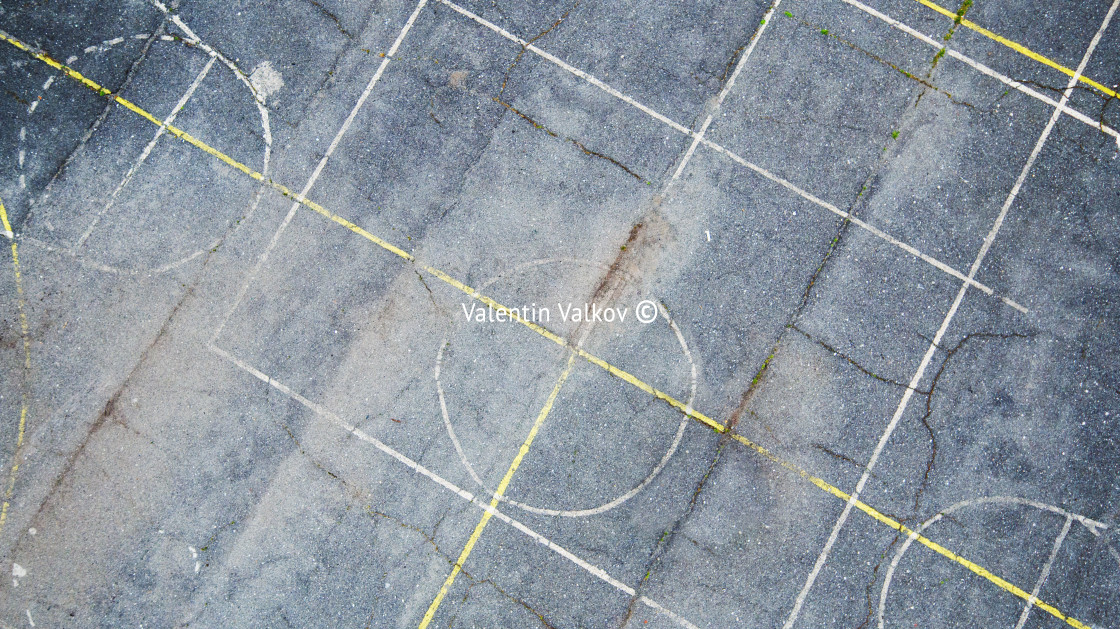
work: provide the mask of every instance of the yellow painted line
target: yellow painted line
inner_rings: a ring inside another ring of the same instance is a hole
[[[53,68],[61,72],[102,96],[106,97],[158,126],[165,126],[162,121],[125,98],[115,95],[111,91],[73,69],[43,53],[35,51],[22,42],[0,30],[0,38]],[[217,158],[234,168],[257,180],[264,180],[263,174],[255,171],[173,125],[166,125],[166,131]],[[290,192],[285,193],[291,197]]]
[[[1016,42],[991,31],[965,18],[960,18],[956,13],[929,0],[915,0],[921,4],[955,21],[959,20],[960,24],[1032,59],[1057,70],[1071,77],[1075,76],[1075,71],[1048,58]],[[1096,89],[1109,97],[1118,97],[1117,92],[1083,75],[1078,77],[1080,81]]]
[[[860,500],[855,500],[853,506],[883,524],[913,538],[938,554],[963,566],[972,572],[988,580],[1004,590],[1026,601],[1031,600],[1031,594],[974,562],[923,536]],[[762,446],[737,433],[731,433],[731,438],[752,449],[764,457],[784,468],[793,472],[828,493],[846,502],[851,499],[851,495],[792,463],[781,459]],[[1063,613],[1053,605],[1041,601],[1035,598],[1035,605],[1068,624],[1079,629],[1091,629],[1089,625]]]
[[[543,337],[568,348],[572,352],[565,373],[569,372],[574,356],[578,356],[647,393],[665,402],[718,433],[727,433],[724,425],[625,371],[590,353],[569,343],[566,339],[535,323],[524,319],[506,307],[438,269],[419,263],[408,253],[316,203],[306,199],[179,129],[167,124],[168,132],[214,156],[251,177],[264,182],[273,189],[407,261],[415,263],[424,271],[495,310],[500,310]],[[911,536],[928,548],[952,560],[1003,589],[1025,600],[1031,598],[1028,593],[984,568],[919,534],[857,499],[852,505],[874,519],[900,532]],[[112,95],[110,91],[42,53],[37,53],[0,30],[0,38],[75,79],[101,95],[109,97],[157,126],[163,126],[163,122],[129,101]],[[778,457],[767,449],[733,432],[730,437],[752,449],[774,463],[792,472],[826,492],[846,502],[852,497],[847,493],[790,462]],[[421,627],[425,627],[469,554],[490,517],[489,510],[484,515],[429,611]],[[499,488],[503,492],[551,406],[566,375],[562,375],[546,406]],[[1064,614],[1051,604],[1035,599],[1035,605],[1077,629],[1089,629],[1088,625]],[[12,232],[5,216],[3,222],[7,231]],[[496,497],[491,504],[494,509],[498,503]]]
[[[25,377],[31,367],[29,326],[27,321],[17,243],[2,200],[0,198],[0,223],[11,239],[11,247],[12,259],[23,348],[24,352],[24,363],[23,368]],[[21,388],[21,403],[15,447],[12,454],[12,462],[0,509],[0,534],[2,534],[6,523],[7,515],[19,469],[19,461],[24,439],[28,409],[28,384],[25,380]]]
[[[721,424],[628,373],[585,351],[574,347],[566,340],[536,323],[523,319],[501,304],[486,296],[479,294],[473,289],[438,269],[420,264],[420,268],[435,277],[495,310],[503,311],[513,319],[555,343],[568,347],[582,358],[601,367],[617,377],[668,403],[679,410],[717,431],[722,432]],[[263,182],[284,196],[292,198],[317,213],[357,234],[405,260],[415,262],[414,256],[371,233],[350,221],[328,210],[316,202],[300,197],[285,186],[266,178],[260,173],[241,163],[173,125],[166,125],[167,132],[219,159],[223,162],[253,178]],[[103,96],[107,97],[139,115],[158,127],[164,126],[164,122],[126,99],[114,95],[106,88],[43,53],[37,53],[21,42],[0,31],[0,38],[30,54]]]
[[[724,426],[719,422],[623,370],[581,348],[574,346],[565,339],[540,325],[520,317],[517,313],[488,297],[480,294],[470,287],[449,276],[441,270],[421,264],[420,268],[494,310],[503,312],[511,319],[524,325],[538,334],[560,345],[567,347],[577,355],[590,363],[600,367],[612,375],[667,403],[692,418],[702,423],[717,432],[724,433]]]
[[[523,460],[550,411],[560,390],[574,368],[576,356],[575,352],[570,352],[568,361],[536,419],[529,433],[500,483],[490,504],[492,510],[500,505],[499,497],[503,496],[515,473]],[[417,629],[426,629],[431,622],[437,610],[475,546],[492,515],[492,511],[485,511],[440,589],[437,595],[430,605]]]

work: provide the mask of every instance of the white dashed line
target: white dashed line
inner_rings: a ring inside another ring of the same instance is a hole
[[[136,269],[107,265],[79,256],[78,247],[55,246],[21,233],[20,240],[58,255],[66,257],[84,267],[116,275],[156,275],[177,269],[220,245],[221,237],[215,239],[202,248],[184,257],[157,267]],[[263,138],[265,144],[261,172],[266,178],[270,170],[271,136],[268,111],[263,105],[263,98],[258,94],[246,75],[238,66],[203,42],[175,15],[173,20],[188,36],[186,40],[168,34],[160,35],[158,39],[165,42],[187,41],[190,45],[205,51],[210,58],[207,63],[208,67],[213,59],[221,61],[253,94],[261,121]],[[148,33],[137,33],[127,38],[120,37],[84,48],[84,53],[104,52],[128,39],[145,40],[153,36]],[[248,210],[240,220],[244,221],[253,215],[261,199],[262,188],[258,188]],[[42,100],[59,75],[51,75],[42,86],[43,93],[36,102]],[[26,151],[22,148],[27,136],[27,127],[22,126],[19,135],[21,159]],[[19,176],[20,190],[27,188],[25,176],[22,172]],[[71,66],[78,60],[77,54],[66,58],[66,65]],[[155,6],[166,13],[168,9],[158,2],[154,2]],[[45,224],[49,231],[55,230],[48,220]],[[111,198],[110,205],[119,193],[119,188]],[[14,238],[15,234],[3,232],[8,238]],[[165,122],[171,125],[173,115]],[[104,208],[95,222],[108,208]]]
[[[179,113],[187,104],[210,71],[216,60],[215,56],[210,58],[184,93],[160,126],[152,138],[144,148],[138,158],[113,191],[104,206],[74,245],[75,250],[81,248],[91,235],[104,216],[113,206],[120,193],[147,159],[160,138],[165,134],[168,126],[173,124],[175,119]],[[123,38],[116,38],[116,42],[123,41]]]

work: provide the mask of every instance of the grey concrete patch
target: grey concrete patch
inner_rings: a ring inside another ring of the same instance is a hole
[[[414,626],[681,627],[878,627],[881,601],[884,626],[1016,625],[1027,602],[1007,589],[1040,593],[1025,626],[1058,625],[1053,610],[1102,627],[1117,613],[1116,461],[1116,141],[1068,115],[1059,119],[975,277],[957,309],[951,304],[1053,110],[937,49],[940,41],[1054,98],[1067,77],[912,0],[869,3],[933,38],[934,47],[841,0],[786,0],[762,22],[767,5],[577,3],[569,5],[291,2],[270,5],[178,3],[167,17],[154,3],[31,5],[0,10],[0,30],[54,56],[162,119],[210,64],[174,123],[212,151],[165,133],[137,163],[159,127],[8,44],[0,44],[0,189],[21,261],[17,285],[6,242],[0,282],[0,449],[5,465],[0,620],[2,626]],[[1063,64],[1076,67],[1107,6],[976,3],[966,16]],[[1115,23],[1086,70],[1095,80],[1116,81]],[[1109,115],[1112,100],[1079,88],[1070,102],[1091,117]],[[497,320],[479,293],[519,311],[535,325]],[[628,319],[571,320],[584,304],[626,312]],[[837,527],[846,499],[866,475],[859,506]],[[27,314],[31,368],[26,368],[20,314]],[[636,320],[643,302],[659,316],[650,324]],[[533,41],[531,51],[490,26]],[[314,178],[306,205],[292,199]]]

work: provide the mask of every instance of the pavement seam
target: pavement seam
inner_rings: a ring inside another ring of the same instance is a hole
[[[1033,51],[1026,47],[989,30],[963,17],[972,0],[965,0],[965,11],[952,12],[947,9],[928,0],[915,0],[921,4],[938,12],[954,20],[955,25],[962,25],[1025,56],[1059,71],[1073,78],[1075,82],[1080,81],[1109,97],[1118,97],[1117,92],[1087,77],[1040,54]]]
[[[824,491],[844,500],[879,522],[909,535],[924,546],[953,561],[1011,593],[1025,599],[1029,594],[980,566],[906,527],[901,523],[851,496],[793,464],[778,457],[767,449],[738,434],[730,434],[732,438],[780,466],[796,474]],[[396,247],[316,203],[293,193],[281,184],[267,180],[268,185],[285,196],[295,196],[299,202],[325,217],[408,261],[413,262],[450,285],[487,305],[509,312],[507,308],[478,293],[440,270],[418,263],[412,255]],[[725,432],[721,424],[626,372],[581,349],[572,348],[580,357],[687,414],[718,432]],[[57,69],[65,69],[66,74],[103,96],[111,96],[113,100],[154,124],[160,124],[159,120],[130,101],[112,94],[94,82],[45,55],[30,50],[26,45],[0,31],[0,38]],[[185,132],[169,126],[170,132],[256,180],[265,182],[265,177]],[[565,340],[536,324],[514,318],[520,323],[562,346],[571,347]],[[1037,606],[1074,627],[1088,627],[1075,619],[1062,614],[1055,606],[1038,602]],[[280,383],[254,371],[248,372],[282,390],[289,396],[298,395]],[[249,368],[231,355],[211,344],[210,348],[244,370]],[[642,596],[642,602],[685,623],[671,612]],[[581,560],[553,544],[549,547],[582,566]],[[535,539],[539,536],[506,516],[507,521]],[[610,583],[616,584],[611,578],[592,566],[588,570]],[[404,463],[400,455],[387,446],[378,447]],[[1059,115],[1065,110],[1059,106],[1054,112]],[[631,588],[618,584],[625,591]],[[447,486],[440,478],[439,483]]]
[[[108,100],[103,109],[79,139],[78,144],[70,151],[48,179],[40,194],[28,200],[27,209],[19,226],[25,225],[32,215],[37,204],[42,202],[50,196],[51,187],[73,161],[82,152],[89,141],[114,109],[113,102]],[[168,20],[164,18],[160,24],[149,36],[143,45],[140,52],[127,71],[124,78],[115,93],[119,93],[128,88],[134,78],[138,74],[141,63],[146,60],[155,41],[166,32]],[[60,66],[55,69],[66,73]],[[76,58],[70,57],[68,64]]]
[[[971,284],[963,282],[943,321],[911,380],[910,388],[905,391],[894,414],[877,443],[864,473],[846,501],[844,509],[834,525],[827,541],[797,597],[783,629],[792,628],[806,599],[825,563],[831,550],[866,484],[871,472],[906,410],[913,391],[922,378],[940,342],[952,321]],[[999,214],[985,237],[976,257],[969,270],[969,280],[977,274],[1004,221],[1062,112],[1062,108],[1055,108],[1002,206]],[[1114,0],[1109,10],[1083,55],[1077,70],[1069,83],[1060,103],[1065,105],[1080,75],[1088,64],[1092,55],[1120,5],[1120,0]],[[1047,605],[1043,608],[1070,625],[1081,628],[1086,626],[1078,620],[1064,616],[1053,606]],[[1003,580],[990,579],[999,586],[1018,595],[1023,595],[1022,589]],[[977,574],[985,575],[974,569]]]

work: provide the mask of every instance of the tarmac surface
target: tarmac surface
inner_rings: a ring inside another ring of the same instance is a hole
[[[730,3],[283,0],[277,3],[128,1],[0,4],[0,190],[5,238],[0,283],[1,627],[974,627],[1120,627],[1120,101],[1120,1],[777,0]]]

